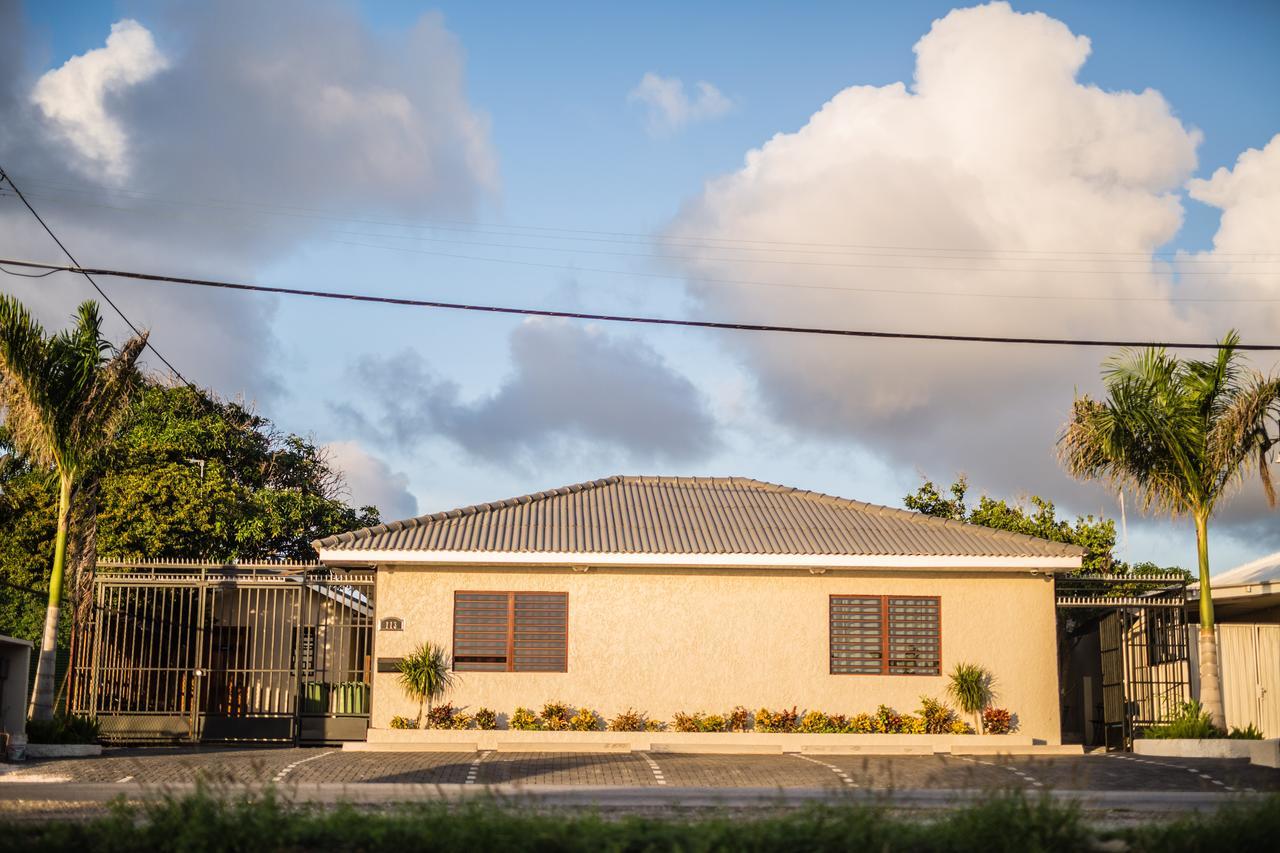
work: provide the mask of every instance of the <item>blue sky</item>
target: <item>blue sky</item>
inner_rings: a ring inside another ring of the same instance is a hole
[[[845,87],[912,83],[917,58],[912,49],[953,4],[513,4],[370,2],[348,8],[380,51],[406,51],[406,33],[426,14],[437,13],[461,51],[456,63],[466,118],[480,116],[497,180],[436,204],[396,198],[394,186],[360,194],[358,180],[328,199],[322,189],[344,162],[316,157],[314,182],[304,199],[255,196],[253,185],[229,188],[217,198],[302,207],[325,214],[324,229],[292,231],[277,243],[236,257],[231,243],[202,255],[196,235],[183,254],[148,253],[145,241],[121,254],[133,266],[152,270],[178,264],[212,277],[237,276],[269,283],[473,301],[682,316],[732,313],[736,305],[687,285],[687,268],[651,257],[654,236],[689,227],[705,209],[707,181],[741,170],[746,154],[779,134],[793,134]],[[717,334],[603,328],[582,341],[560,326],[533,328],[516,320],[246,297],[251,315],[216,328],[254,327],[258,341],[229,340],[246,358],[218,365],[220,347],[187,349],[206,332],[199,311],[165,315],[139,285],[108,284],[184,371],[226,395],[246,394],[284,427],[361,448],[352,490],[407,508],[409,492],[423,512],[616,473],[740,474],[893,505],[923,474],[944,481],[959,469],[1000,497],[1035,492],[1058,499],[1068,511],[1116,513],[1115,498],[974,450],[961,431],[985,428],[971,420],[909,440],[889,441],[870,420],[778,417],[789,394],[783,369]],[[1168,230],[1162,250],[1210,251],[1221,211],[1189,197],[1180,184],[1234,165],[1243,151],[1264,148],[1280,129],[1274,94],[1280,90],[1280,8],[1273,3],[1012,3],[1014,11],[1041,11],[1091,40],[1091,52],[1076,80],[1108,92],[1158,90],[1181,128],[1201,132],[1194,168],[1177,179],[1183,227]],[[180,68],[195,37],[190,6],[150,3],[30,3],[25,4],[25,69],[32,79],[104,44],[114,22],[132,18],[149,32],[171,68]],[[681,80],[687,91],[706,80],[731,103],[727,111],[663,133],[649,132],[645,105],[628,96],[647,72]],[[1278,547],[1274,518],[1245,511],[1214,547],[1221,568]],[[1134,526],[1128,557],[1189,565],[1193,556],[1185,528],[1153,523]],[[590,359],[620,358],[616,384],[592,385],[548,356],[542,379],[513,352],[563,353],[562,344]],[[564,393],[557,406],[584,406],[579,430],[560,435],[531,398],[542,382]],[[38,204],[89,244],[96,223],[52,189]],[[188,198],[180,185],[145,182],[147,163],[135,163],[125,183],[177,204]],[[935,396],[916,403],[919,420],[950,422],[958,403]],[[901,318],[900,325],[945,332],[947,312],[922,310]],[[47,312],[67,311],[84,293],[63,281],[64,292],[41,294]],[[1054,440],[1043,421],[1017,437],[1046,459]],[[1056,376],[1062,394],[1094,385],[1096,370]],[[663,422],[707,436],[675,443],[651,435]],[[541,425],[546,440],[528,441],[505,418]],[[245,28],[259,25],[245,7],[223,6]],[[55,167],[32,159],[38,191]],[[429,231],[374,225],[372,221],[435,224]],[[15,252],[49,259],[49,249],[24,242]],[[815,321],[857,324],[857,310],[842,318],[814,313]],[[394,479],[395,489],[359,485],[376,476]],[[942,245],[942,238],[921,231],[915,246]],[[259,216],[244,206],[209,216]],[[153,78],[152,98],[163,97],[163,71]],[[393,368],[399,391],[378,388]],[[965,361],[967,353],[938,352],[940,361]],[[874,354],[859,357],[860,369],[876,371]],[[128,121],[149,107],[119,106]],[[407,406],[418,395],[438,401],[434,406]],[[1246,327],[1255,318],[1227,316],[1225,322]],[[645,406],[652,406],[657,424],[644,424]],[[102,184],[82,169],[75,181]],[[1224,317],[1202,330],[1214,338]],[[312,157],[304,138],[296,156]],[[421,434],[404,434],[416,418]]]

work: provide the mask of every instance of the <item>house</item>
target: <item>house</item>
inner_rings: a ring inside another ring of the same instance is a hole
[[[677,711],[723,712],[736,705],[856,713],[885,704],[905,712],[918,708],[921,696],[944,697],[949,669],[961,661],[982,664],[994,674],[998,704],[1017,713],[1021,733],[1048,743],[1060,743],[1053,575],[1080,568],[1082,548],[749,479],[618,476],[343,533],[314,543],[327,566],[376,568],[376,620],[372,727],[386,728],[394,715],[415,716],[417,709],[396,684],[395,662],[426,640],[449,647],[460,682],[449,697],[456,704],[506,713],[557,699],[610,715],[631,707],[667,721]]]
[[[1223,689],[1224,709],[1228,727],[1256,726],[1267,737],[1280,737],[1280,551],[1215,575],[1211,578]],[[1189,587],[1189,605],[1193,616],[1198,614],[1199,584]],[[1198,647],[1192,642],[1192,654],[1196,656],[1197,666],[1192,667],[1193,695],[1199,696],[1198,671]],[[1191,625],[1191,631],[1198,631],[1199,625]]]

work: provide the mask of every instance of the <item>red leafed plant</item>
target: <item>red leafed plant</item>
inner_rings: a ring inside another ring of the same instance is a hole
[[[1009,734],[1017,727],[1013,714],[1008,710],[988,706],[983,712],[984,731],[989,734]]]

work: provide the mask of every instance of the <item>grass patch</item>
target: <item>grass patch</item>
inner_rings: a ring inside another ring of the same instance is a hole
[[[427,803],[370,812],[345,805],[330,809],[289,805],[269,789],[249,796],[223,797],[206,790],[136,806],[115,805],[109,816],[85,822],[0,824],[0,847],[14,850],[65,851],[228,851],[232,850],[417,851],[486,850],[521,851],[850,851],[980,851],[984,853],[1092,850],[1101,839],[1115,839],[1134,851],[1267,850],[1280,832],[1280,796],[1247,805],[1236,804],[1213,816],[1100,834],[1092,830],[1074,805],[1007,793],[924,820],[897,816],[871,805],[825,805],[749,818],[734,813],[685,817],[609,816],[590,812],[549,813],[479,801],[458,805]]]

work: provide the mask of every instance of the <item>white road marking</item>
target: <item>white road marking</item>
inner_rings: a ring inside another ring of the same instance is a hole
[[[134,779],[134,775],[128,775],[116,780],[115,784],[121,784],[126,783]]]
[[[1035,787],[1044,787],[1043,783],[1039,780],[1014,766],[999,764],[993,762],[976,759],[968,756],[958,755],[953,755],[952,757],[978,764],[999,769],[1012,773],[1017,776],[1023,781]]]
[[[337,750],[330,750],[319,754],[298,760],[286,766],[275,776],[273,782],[278,783],[282,782],[295,768],[304,763],[318,759],[337,752]]]
[[[466,779],[464,784],[471,785],[475,785],[478,776],[479,766],[491,752],[490,751],[478,751],[476,758],[471,762]]]
[[[836,765],[797,753],[789,753],[800,759],[825,767],[835,773],[847,787],[858,787],[854,781],[846,771]]]
[[[640,752],[640,754],[648,764],[655,778],[657,784],[661,786],[668,785],[663,772],[657,763],[648,753]]]
[[[1140,758],[1130,755],[1124,755],[1113,753],[1106,753],[1106,757],[1152,766],[1185,771],[1220,787],[1230,792],[1236,792],[1235,788],[1197,768],[1191,768],[1181,765]],[[1251,787],[1246,787],[1242,790],[1251,793],[1257,792]]]

